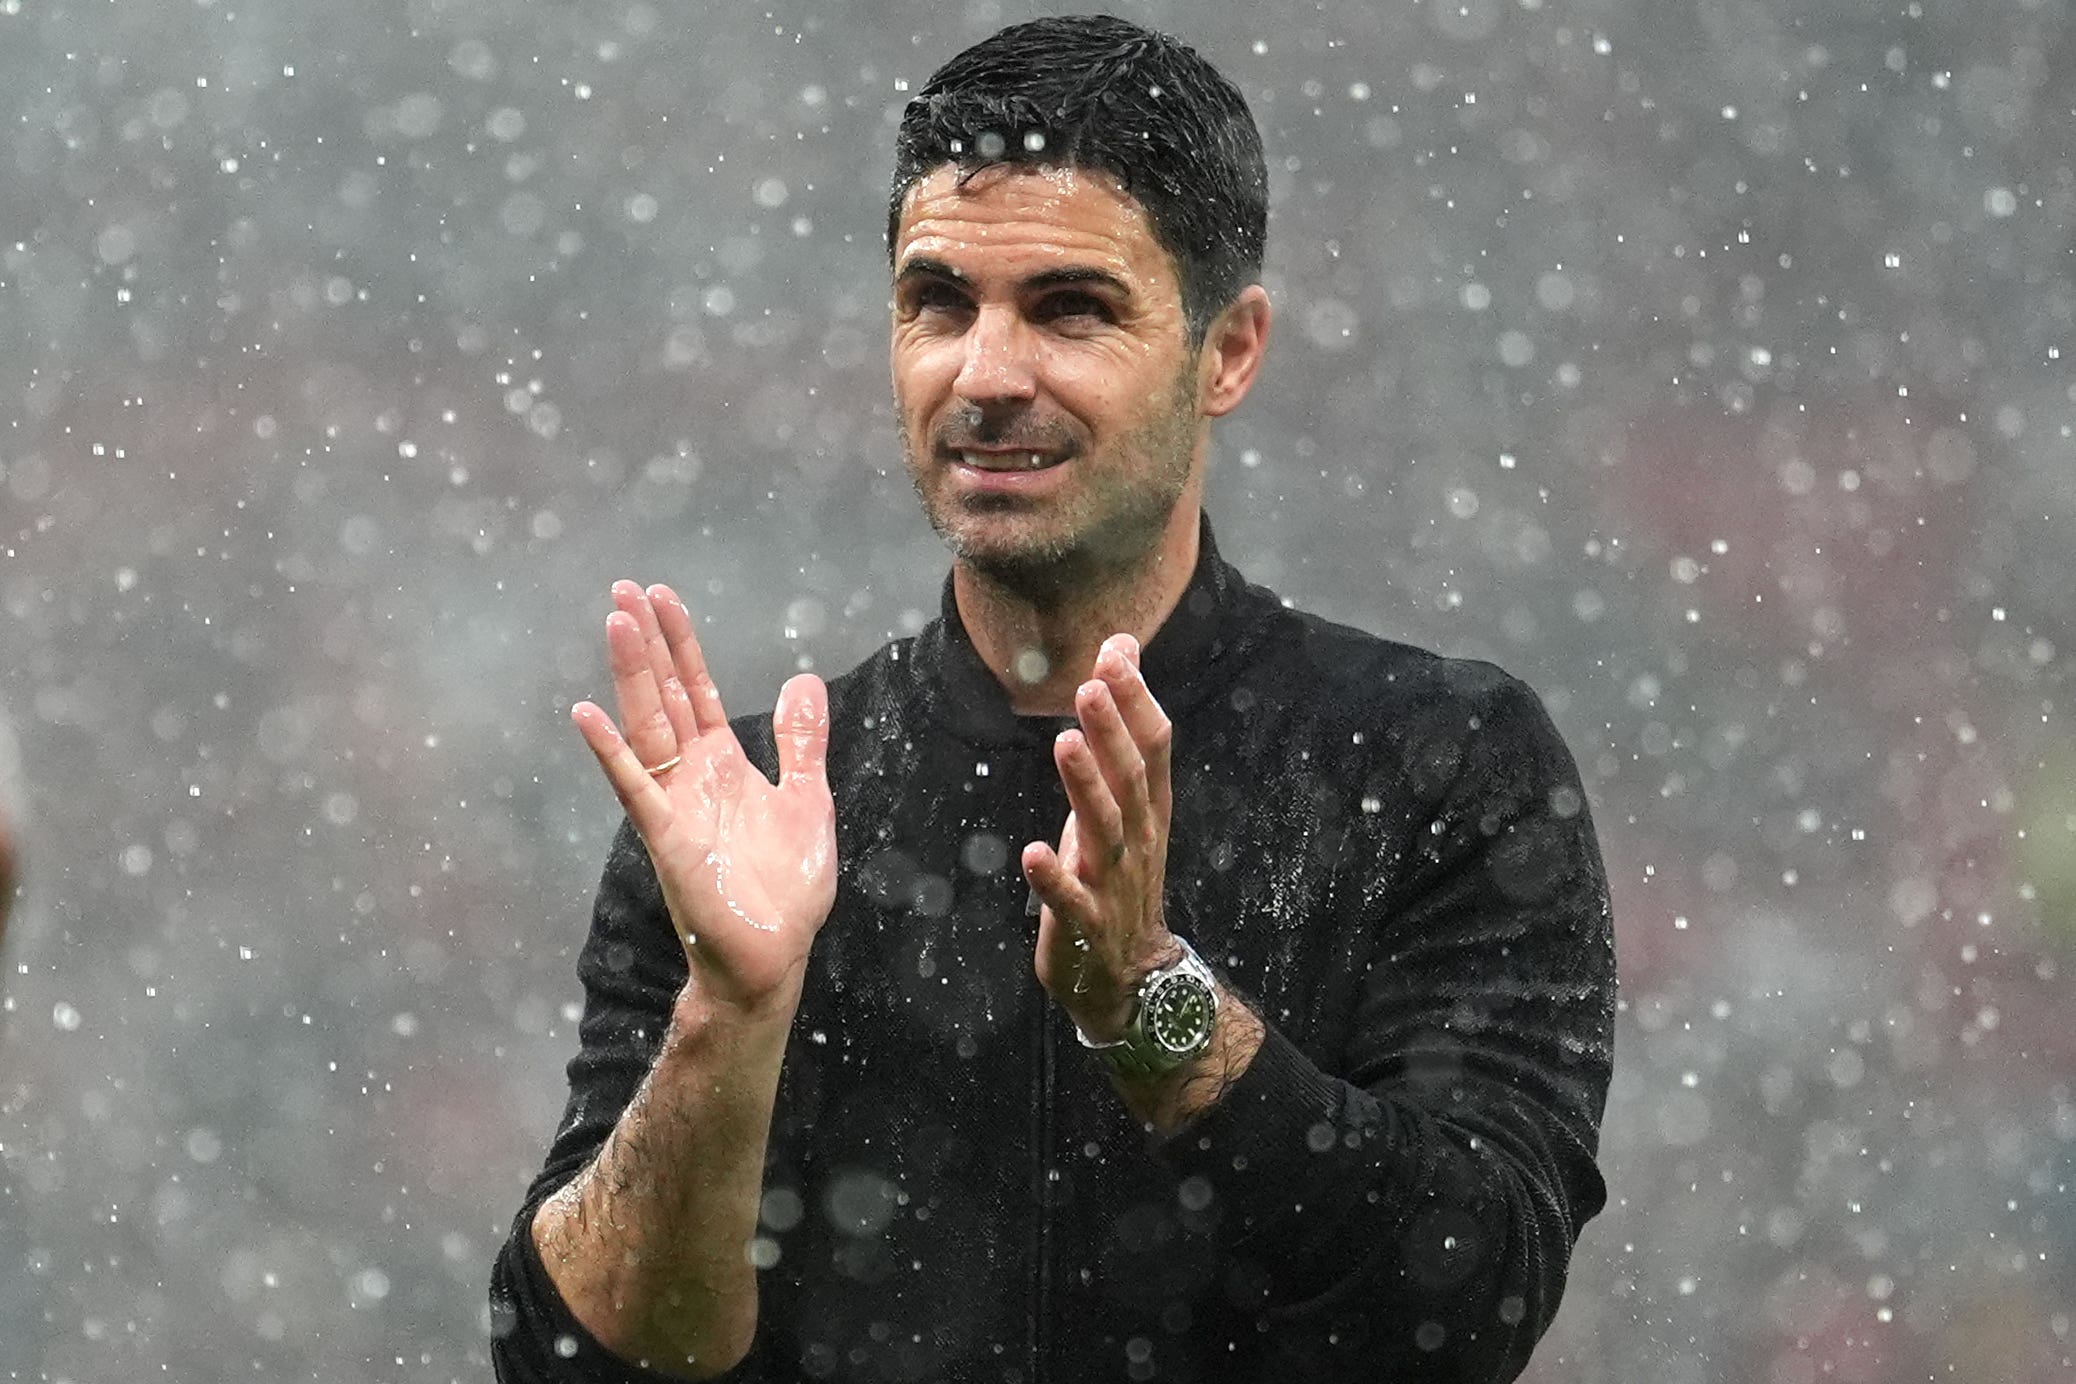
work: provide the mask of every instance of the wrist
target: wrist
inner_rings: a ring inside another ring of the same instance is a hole
[[[725,1033],[745,1038],[757,1035],[775,1035],[781,1040],[789,1032],[801,999],[802,988],[796,981],[763,995],[742,999],[719,996],[695,974],[679,991],[673,1003],[671,1021],[673,1029],[686,1034],[710,1034]]]
[[[1221,986],[1215,974],[1184,939],[1175,938],[1172,959],[1147,971],[1129,991],[1127,1016],[1117,1024],[1115,1036],[1094,1035],[1077,1022],[1077,1033],[1082,1045],[1094,1051],[1117,1076],[1136,1082],[1152,1081],[1190,1066],[1214,1045]]]
[[[1097,1003],[1074,1004],[1063,998],[1062,1005],[1085,1043],[1107,1044],[1125,1037],[1138,1011],[1141,989],[1147,977],[1176,964],[1185,955],[1185,946],[1179,937],[1164,932],[1162,941],[1145,949],[1143,961],[1129,970],[1122,978],[1097,987],[1089,997],[1098,999]]]

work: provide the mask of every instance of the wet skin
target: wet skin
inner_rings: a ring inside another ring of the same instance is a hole
[[[892,366],[907,466],[931,521],[961,558],[982,567],[1079,557],[1114,565],[1156,546],[1179,550],[1183,527],[1168,522],[1193,481],[1200,423],[1197,353],[1187,338],[1178,276],[1137,203],[1101,175],[1072,170],[987,169],[963,181],[947,166],[912,190],[896,241]],[[959,464],[958,452],[968,449],[1036,454],[1061,466],[995,483]]]

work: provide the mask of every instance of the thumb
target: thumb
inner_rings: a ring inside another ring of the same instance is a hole
[[[829,723],[826,687],[820,678],[810,674],[800,674],[788,680],[783,686],[773,713],[773,726],[782,782],[802,779],[817,783],[825,781]]]

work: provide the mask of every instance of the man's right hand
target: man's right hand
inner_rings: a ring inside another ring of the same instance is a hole
[[[775,787],[748,760],[730,726],[682,601],[669,588],[622,581],[612,587],[616,609],[605,621],[620,727],[592,701],[578,702],[571,714],[647,849],[690,966],[693,986],[710,1000],[752,1013],[796,1002],[809,948],[833,906],[836,874],[834,806],[825,771],[829,730],[826,688],[818,677],[804,673],[785,682],[772,715],[781,774]]]

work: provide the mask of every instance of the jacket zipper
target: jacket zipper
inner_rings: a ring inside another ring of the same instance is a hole
[[[1038,1143],[1039,1220],[1037,1229],[1038,1259],[1036,1312],[1038,1352],[1033,1371],[1033,1384],[1044,1384],[1047,1377],[1046,1364],[1051,1349],[1050,1312],[1053,1261],[1052,1208],[1057,1189],[1051,1180],[1053,1164],[1053,1113],[1055,1065],[1054,1025],[1049,1004],[1041,1007],[1040,1042],[1040,1137]]]
[[[1050,1257],[1051,1243],[1050,1189],[1047,1178],[1051,1162],[1053,1070],[1052,1031],[1050,1008],[1042,995],[1036,1008],[1034,1064],[1032,1068],[1032,1190],[1034,1217],[1029,1244],[1032,1258],[1028,1343],[1030,1384],[1044,1384],[1044,1359],[1050,1344],[1047,1318],[1050,1293]],[[1030,939],[1034,945],[1040,904],[1035,889],[1027,894],[1025,913],[1031,924]]]
[[[1053,1108],[1056,1080],[1056,1026],[1050,997],[1041,993],[1037,998],[1036,1066],[1033,1075],[1034,1106],[1033,1179],[1036,1221],[1031,1236],[1033,1258],[1030,1347],[1030,1384],[1048,1384],[1047,1362],[1052,1348],[1051,1305],[1053,1295],[1053,1205],[1057,1190],[1051,1179],[1055,1125]],[[1035,820],[1025,823],[1031,833],[1022,839],[1054,840],[1068,808],[1064,790],[1039,796]],[[1029,924],[1027,947],[1035,948],[1041,906],[1037,892],[1028,888],[1025,911]],[[1041,775],[1055,773],[1049,753],[1043,757]]]

